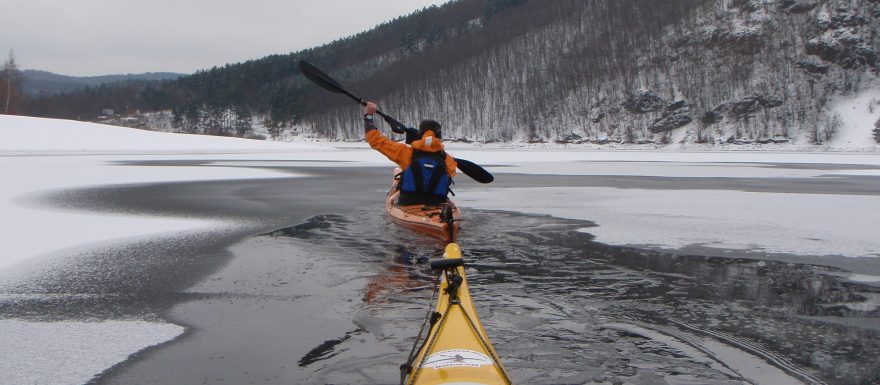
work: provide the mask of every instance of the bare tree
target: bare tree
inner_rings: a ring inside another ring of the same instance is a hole
[[[3,103],[3,114],[14,114],[18,112],[16,108],[22,99],[21,86],[22,77],[15,60],[14,50],[10,49],[8,58],[4,65],[2,74],[5,85],[5,93]]]

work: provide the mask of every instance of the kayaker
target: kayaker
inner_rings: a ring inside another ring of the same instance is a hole
[[[377,105],[372,102],[368,102],[364,110],[364,120],[365,138],[372,148],[377,150],[399,166],[403,172],[401,176],[401,193],[398,203],[402,205],[421,204],[439,204],[447,201],[452,179],[456,174],[457,164],[453,157],[446,154],[441,139],[441,124],[433,120],[423,120],[419,125],[417,140],[412,140],[411,144],[400,143],[392,140],[382,135],[375,124],[374,114],[377,110]]]

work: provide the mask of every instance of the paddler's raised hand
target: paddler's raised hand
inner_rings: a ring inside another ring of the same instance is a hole
[[[373,102],[367,102],[365,107],[364,108],[364,114],[367,115],[371,115],[375,114],[378,109],[376,104]]]
[[[377,105],[372,102],[367,102],[364,109],[364,126],[365,134],[372,130],[377,130],[378,128],[376,127],[373,114],[377,112]]]

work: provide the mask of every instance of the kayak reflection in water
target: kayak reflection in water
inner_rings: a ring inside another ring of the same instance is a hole
[[[439,204],[448,201],[448,194],[453,183],[452,179],[456,174],[457,163],[453,157],[446,154],[444,146],[441,141],[441,124],[432,120],[423,120],[419,125],[418,131],[408,127],[406,144],[393,141],[380,133],[375,123],[374,115],[377,110],[377,105],[372,102],[368,102],[364,110],[364,120],[365,138],[372,148],[377,150],[399,166],[403,170],[400,186],[401,193],[398,203],[402,205],[421,204]]]
[[[428,257],[418,256],[408,250],[403,246],[398,246],[397,252],[393,259],[393,263],[389,265],[387,270],[370,279],[364,290],[363,303],[370,304],[377,302],[384,302],[393,295],[401,292],[421,288],[430,282],[425,280],[424,276],[414,269],[413,265],[424,265],[428,263]]]

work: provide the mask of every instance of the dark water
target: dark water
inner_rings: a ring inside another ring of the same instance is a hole
[[[466,257],[471,288],[481,317],[512,378],[518,383],[587,383],[591,382],[655,384],[696,383],[729,384],[749,383],[730,368],[749,363],[702,346],[707,338],[775,364],[790,378],[809,383],[863,384],[880,382],[880,314],[874,304],[880,289],[843,281],[833,268],[781,262],[671,254],[603,245],[581,230],[591,223],[501,212],[468,211],[459,242]],[[293,238],[314,247],[339,250],[375,270],[352,317],[357,329],[317,346],[299,361],[310,383],[394,382],[397,364],[402,363],[409,345],[417,332],[431,293],[431,273],[418,259],[442,255],[442,243],[376,219],[382,212],[367,210],[351,216],[319,215],[300,225],[272,232],[264,238]],[[671,337],[703,353],[702,359],[658,341],[656,334]]]

